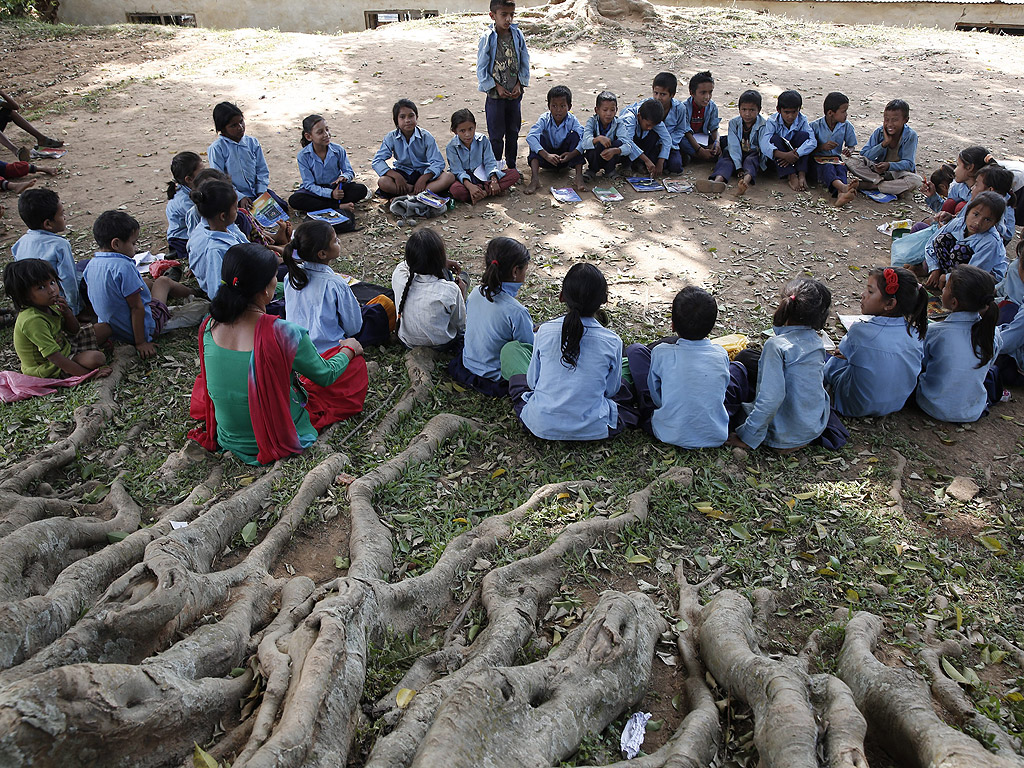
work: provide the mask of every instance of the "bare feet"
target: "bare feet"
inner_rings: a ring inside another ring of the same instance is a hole
[[[28,189],[36,184],[37,179],[32,179],[21,182],[10,181],[8,184],[7,190],[16,194],[19,194],[25,190]]]
[[[533,195],[539,188],[539,179],[537,175],[534,175],[531,179],[530,184],[523,189],[524,194],[529,195]]]
[[[797,192],[801,191],[801,186],[799,178],[796,174],[792,174],[787,177],[787,181],[788,185],[792,190]]]
[[[749,187],[749,182],[750,176],[745,174],[740,178],[737,187],[736,193],[739,197],[743,195],[748,191]]]
[[[58,175],[60,169],[59,168],[40,166],[37,165],[37,172],[40,173],[51,176],[55,176]]]
[[[799,171],[798,175],[799,191],[807,191],[808,187],[805,173]]]
[[[852,202],[855,197],[855,191],[847,189],[848,190],[839,192],[835,201],[835,207],[841,207]]]

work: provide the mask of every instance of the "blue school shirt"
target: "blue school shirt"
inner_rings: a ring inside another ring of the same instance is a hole
[[[829,129],[826,118],[823,116],[810,123],[810,127],[818,145],[814,152],[814,156],[829,157],[839,157],[844,148],[854,149],[858,143],[853,125],[847,121],[838,122],[834,128]],[[824,150],[819,147],[830,141],[836,142],[837,146],[830,150]]]
[[[493,297],[493,301],[488,300],[479,288],[473,289],[467,301],[467,315],[463,363],[469,371],[479,376],[495,381],[501,381],[500,351],[503,345],[511,341],[519,341],[525,344],[534,344],[533,324],[528,310],[515,298],[522,283],[503,282],[501,291]]]
[[[77,315],[81,310],[81,299],[79,289],[79,282],[72,250],[69,241],[61,235],[41,229],[30,229],[10,248],[15,261],[32,258],[44,260],[53,267],[57,275],[61,294],[66,300],[71,311]]]
[[[947,199],[959,202],[968,202],[972,195],[970,186],[965,182],[954,182],[949,185]]]
[[[705,108],[704,115],[704,128],[703,133],[711,134],[718,129],[720,122],[719,114],[717,106],[712,99]],[[682,103],[682,112],[680,118],[680,126],[682,129],[682,137],[692,132],[691,122],[694,110],[692,95]]]
[[[747,414],[745,422],[737,430],[738,435],[749,447],[756,448],[763,442],[774,448],[786,449],[804,446],[820,436],[827,425],[830,413],[830,401],[823,384],[826,353],[822,340],[816,331],[806,326],[774,327],[775,336],[765,342],[759,363],[756,397],[753,404],[744,404]]]
[[[560,125],[554,122],[549,112],[545,112],[531,128],[527,135],[527,144],[532,152],[538,153],[542,150],[552,152],[564,142],[571,132],[576,132],[582,141],[583,127],[574,115],[570,112]]]
[[[659,440],[688,449],[721,446],[729,436],[729,418],[724,403],[727,388],[730,381],[728,354],[725,349],[707,339],[695,340],[680,339],[673,344],[658,344],[652,351],[648,381],[652,400],[656,407],[651,422],[653,432]]]
[[[220,287],[224,254],[233,245],[249,242],[236,227],[225,232],[211,230],[204,219],[201,224],[192,231],[186,246],[189,260],[189,266],[200,286],[210,299],[213,299]]]
[[[672,148],[677,148],[685,135],[690,131],[689,121],[690,116],[687,112],[683,102],[677,99],[671,98],[671,105],[664,115],[663,123],[670,136],[671,140]],[[717,110],[715,114],[717,126]]]
[[[1004,195],[1003,198],[1006,205],[1002,219],[996,225],[999,234],[1005,245],[1011,241],[1016,233],[1015,211],[1011,201],[1011,195]],[[967,207],[965,204],[953,218],[965,221],[966,215]]]
[[[1002,353],[1011,356],[1015,361],[1019,370],[1024,370],[1024,311],[1018,311],[1014,317],[1009,323],[999,326],[996,330],[996,344],[997,354]]]
[[[915,131],[908,125],[904,125],[898,147],[898,161],[891,164],[889,168],[890,172],[904,171],[909,172],[916,172],[916,151],[918,143],[918,137]],[[880,145],[885,136],[883,127],[879,127],[871,135],[867,143],[860,152],[862,156],[873,163],[884,162],[888,149]],[[952,185],[949,191],[953,191]]]
[[[1015,259],[1008,264],[1005,277],[996,285],[996,296],[1005,298],[1015,303],[1019,306],[1024,305],[1024,281],[1020,280],[1019,259]]]
[[[636,144],[637,139],[644,139],[652,131],[645,131],[640,128],[638,120],[638,108],[645,102],[639,101],[623,109],[618,116],[621,123],[621,135],[629,138],[633,146],[632,151],[628,153],[630,161],[634,161],[643,153]],[[667,159],[673,147],[671,135],[662,121],[654,126],[653,130],[658,136],[661,142],[658,159]]]
[[[499,180],[505,175],[498,168],[490,142],[484,134],[476,132],[469,148],[464,146],[458,136],[454,136],[446,147],[446,155],[451,171],[460,182],[469,181],[477,169],[483,166],[485,175],[478,180],[485,181],[495,174]]]
[[[742,117],[738,116],[731,119],[728,124],[727,145],[728,155],[736,169],[740,169],[742,165],[742,147],[743,121]],[[767,159],[760,148],[760,142],[767,122],[763,116],[758,114],[750,132],[749,139],[750,149],[758,154],[759,166],[762,171],[767,167]]]
[[[238,142],[221,135],[208,147],[208,161],[211,166],[229,175],[238,195],[239,200],[246,197],[254,200],[269,188],[269,171],[262,148],[258,140],[247,134]]]
[[[901,317],[874,316],[867,320],[853,323],[839,345],[839,351],[847,358],[829,357],[825,366],[825,380],[833,390],[833,406],[842,415],[853,417],[880,416],[901,410],[914,391],[921,368],[923,353],[923,342],[913,327],[908,335],[906,320]]]
[[[494,61],[496,56],[498,35],[492,24],[491,30],[483,35],[478,44],[477,73],[479,90],[486,93],[496,86],[493,76]],[[525,39],[517,24],[511,24],[510,29],[519,64],[518,78],[521,86],[524,90],[529,85],[529,56],[526,46]]]
[[[935,252],[935,243],[938,238],[947,234],[952,234],[958,243],[962,243],[970,247],[973,251],[969,264],[989,272],[999,281],[1005,276],[1007,266],[1005,246],[996,226],[982,233],[967,236],[965,218],[956,217],[938,230],[928,243],[925,250],[925,259],[929,272],[940,268]]]
[[[616,426],[618,419],[617,404],[611,399],[621,388],[622,342],[615,333],[603,327],[593,317],[583,317],[582,321],[584,328],[577,365],[572,369],[561,361],[561,337],[563,318],[557,318],[542,324],[536,333],[534,349],[527,374],[528,391],[523,396],[525,402],[520,417],[530,432],[541,439],[554,440],[594,440],[608,437],[609,429]]]
[[[150,305],[152,298],[150,291],[142,279],[133,259],[120,253],[108,252],[97,252],[87,264],[84,275],[88,288],[89,297],[99,322],[109,324],[115,337],[122,341],[134,344],[135,340],[127,298],[140,291],[145,317],[145,341],[152,341],[155,326]]]
[[[175,195],[167,202],[165,211],[168,224],[167,233],[168,240],[175,239],[187,239],[188,235],[185,219],[186,214],[194,205],[190,198],[191,189],[182,185],[178,185]]]
[[[621,154],[626,156],[639,155],[639,151],[631,141],[631,133],[624,127],[620,118],[616,116],[607,127],[601,125],[600,120],[596,114],[588,119],[583,130],[583,138],[579,146],[581,152],[598,148],[594,141],[595,136],[604,136],[613,142],[617,139],[620,143]],[[603,151],[605,147],[599,147]]]
[[[803,131],[809,136],[802,144],[794,147],[798,155],[802,157],[809,155],[817,149],[817,141],[803,112],[798,113],[791,126],[786,126],[781,114],[777,112],[766,120],[766,124],[760,138],[760,148],[763,155],[769,159],[773,159],[776,148],[771,141],[774,136],[778,135],[789,141],[796,132]]]
[[[354,336],[362,330],[362,316],[360,306],[346,280],[328,265],[312,262],[302,262],[301,266],[309,278],[309,283],[301,290],[294,288],[290,279],[286,278],[284,288],[285,304],[289,320],[308,330],[310,339],[320,354],[339,344],[343,340]]]
[[[981,363],[971,344],[971,327],[981,318],[978,312],[953,312],[942,321],[929,324],[924,343],[923,369],[919,379],[916,398],[918,405],[932,417],[943,421],[961,423],[973,422],[980,418],[987,406],[987,393],[984,382],[989,366],[976,367]],[[993,351],[998,355],[1000,338],[997,334]]]
[[[323,160],[316,153],[312,143],[308,144],[299,151],[297,158],[301,179],[300,190],[325,198],[331,197],[335,184],[341,175],[350,181],[356,176],[344,148],[340,145],[332,142],[328,146],[326,156]]]
[[[385,135],[379,148],[372,161],[372,169],[382,177],[390,170],[386,162],[390,158],[394,157],[393,168],[400,172],[410,174],[432,173],[435,179],[444,172],[445,161],[433,136],[427,131],[417,126],[408,141],[397,128]]]

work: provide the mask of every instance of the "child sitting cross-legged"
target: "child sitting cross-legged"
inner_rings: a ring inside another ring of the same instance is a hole
[[[745,403],[746,419],[730,437],[727,444],[755,449],[764,442],[781,452],[789,453],[812,443],[836,450],[847,442],[849,434],[831,410],[829,397],[823,385],[826,354],[820,332],[827,319],[831,302],[831,293],[821,282],[805,278],[798,278],[788,283],[773,318],[774,335],[766,341],[758,362],[756,394],[752,407]]]
[[[452,272],[458,272],[458,264],[448,260],[443,239],[431,228],[423,228],[413,232],[405,244],[405,259],[396,266],[392,278],[392,287],[397,306],[399,339],[406,347],[427,346],[442,351],[456,351],[462,347],[466,323],[466,285],[461,276],[453,277]]]
[[[883,113],[883,125],[873,132],[860,154],[847,159],[846,164],[849,170],[861,180],[860,188],[876,189],[880,192],[897,195],[917,189],[923,184],[923,178],[916,174],[916,153],[918,137],[915,131],[908,126],[910,111],[908,103],[900,98],[888,102]]]
[[[451,172],[457,179],[450,188],[450,194],[457,200],[473,204],[487,197],[500,195],[521,179],[517,169],[510,168],[503,171],[498,168],[490,141],[482,134],[476,132],[476,120],[470,109],[461,109],[452,114],[451,129],[455,136],[445,148]]]
[[[309,331],[309,337],[318,352],[324,353],[338,345],[342,339],[355,338],[362,346],[379,345],[388,341],[393,324],[394,305],[385,294],[378,295],[361,307],[348,281],[331,267],[331,263],[341,257],[341,245],[338,234],[329,222],[309,220],[297,226],[291,241],[284,249],[283,260],[288,272],[284,293],[288,319]]]
[[[740,97],[738,103],[739,116],[731,119],[728,126],[728,136],[723,142],[723,150],[709,178],[713,186],[709,186],[709,191],[718,193],[724,191],[727,180],[735,174],[739,176],[736,194],[743,195],[754,184],[758,173],[766,168],[767,160],[760,150],[760,139],[767,121],[761,116],[762,97],[757,90],[746,90]]]
[[[508,394],[508,383],[501,372],[501,351],[505,344],[515,341],[531,346],[534,341],[533,325],[529,312],[516,298],[524,280],[529,266],[529,252],[522,243],[507,237],[498,237],[489,241],[484,258],[484,269],[481,286],[473,291],[468,298],[465,343],[461,354],[454,357],[449,365],[448,370],[453,379],[489,396],[498,397]]]
[[[550,89],[547,95],[548,111],[541,116],[528,133],[527,140],[530,151],[528,159],[532,174],[530,183],[524,190],[525,194],[534,194],[540,186],[539,171],[541,167],[554,170],[567,167],[575,168],[574,184],[577,190],[584,191],[582,175],[583,157],[579,147],[583,137],[583,127],[571,112],[572,92],[568,87],[560,85]]]
[[[386,134],[372,160],[372,168],[378,175],[378,193],[388,198],[406,195],[418,195],[427,189],[438,195],[445,195],[455,180],[454,176],[445,170],[445,161],[433,136],[427,131],[418,126],[418,108],[413,101],[402,98],[393,105],[392,115],[396,129]],[[393,157],[393,167],[388,166],[387,161]]]
[[[841,415],[854,417],[881,416],[901,410],[915,388],[920,372],[927,321],[928,293],[918,282],[914,274],[906,269],[888,267],[871,271],[861,298],[861,313],[870,316],[868,320],[852,324],[839,344],[838,351],[825,364],[825,380],[832,390],[834,408]]]
[[[140,231],[139,222],[127,213],[112,210],[102,213],[94,223],[93,234],[99,249],[88,263],[85,270],[85,279],[90,299],[99,321],[110,325],[113,336],[119,340],[134,344],[141,358],[146,359],[157,353],[153,339],[161,333],[171,314],[166,304],[168,297],[184,298],[193,294],[191,289],[163,276],[151,282],[142,280],[133,258]]]
[[[104,365],[106,356],[98,348],[109,339],[111,330],[108,324],[80,324],[61,293],[57,275],[52,266],[45,260],[30,258],[9,263],[5,269],[3,278],[5,291],[19,312],[14,326],[14,344],[24,375],[45,378],[83,375]],[[103,377],[111,372],[108,368],[98,374]]]
[[[837,208],[853,201],[860,179],[849,180],[847,170],[842,158],[851,156],[857,142],[854,128],[848,121],[849,100],[842,92],[831,92],[826,96],[823,106],[824,115],[810,124],[817,143],[817,148],[813,156],[814,162],[810,169],[834,199]]]
[[[730,415],[738,411],[748,389],[746,368],[739,362],[730,363],[727,351],[707,338],[714,327],[718,314],[717,303],[711,295],[697,287],[686,287],[675,296],[672,306],[672,331],[680,336],[674,343],[660,342],[650,348],[642,344],[632,344],[625,350],[640,407],[641,427],[662,441],[688,449],[721,446],[729,436]]]
[[[631,388],[623,378],[622,341],[614,332],[603,327],[595,315],[607,300],[607,282],[598,268],[588,263],[577,263],[569,269],[563,281],[559,299],[568,307],[565,316],[543,323],[536,332],[534,347],[513,341],[503,347],[501,355],[503,375],[509,379],[509,394],[519,421],[536,437],[549,440],[595,440],[615,436],[638,421]]]
[[[289,197],[289,206],[298,211],[318,211],[328,209],[344,211],[349,220],[335,226],[338,232],[351,231],[355,228],[354,204],[368,197],[367,187],[355,181],[355,173],[344,147],[332,141],[332,133],[324,117],[318,114],[311,114],[302,121],[300,148],[297,158],[301,181],[300,188]]]

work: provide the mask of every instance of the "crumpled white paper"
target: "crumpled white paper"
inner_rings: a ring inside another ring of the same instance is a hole
[[[630,717],[623,729],[620,740],[620,749],[626,759],[632,759],[638,755],[645,737],[646,724],[652,717],[651,713],[636,712]]]

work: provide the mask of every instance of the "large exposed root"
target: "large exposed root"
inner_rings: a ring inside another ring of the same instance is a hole
[[[872,733],[885,748],[907,764],[931,768],[1020,768],[1024,763],[1017,755],[988,752],[978,741],[944,723],[935,713],[927,685],[920,676],[910,670],[889,667],[880,662],[873,653],[882,629],[882,621],[871,613],[857,612],[847,625],[844,642],[838,658],[840,676],[851,690],[858,709],[868,717]]]
[[[577,22],[583,24],[593,24],[619,28],[623,21],[634,21],[652,24],[660,21],[656,8],[646,0],[553,0],[544,5],[532,7],[519,14],[527,24],[534,22]]]
[[[405,360],[410,382],[409,387],[396,404],[377,425],[371,434],[369,439],[371,450],[381,455],[384,451],[384,440],[397,425],[401,419],[411,412],[415,406],[429,395],[432,385],[432,373],[436,357],[432,349],[425,347],[415,347],[405,353]]]

